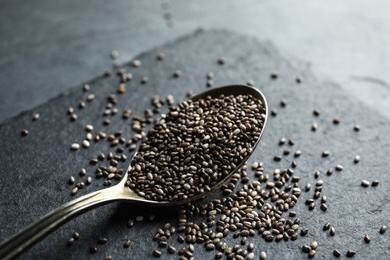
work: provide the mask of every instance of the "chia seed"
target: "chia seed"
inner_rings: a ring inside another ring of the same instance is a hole
[[[23,129],[21,132],[22,137],[23,136],[27,136],[28,134],[28,130],[27,129]]]
[[[384,226],[381,227],[379,232],[380,234],[384,234],[386,232],[387,228],[388,227],[384,225]]]

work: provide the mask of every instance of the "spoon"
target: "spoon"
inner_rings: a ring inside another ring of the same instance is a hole
[[[127,180],[128,172],[132,168],[130,166],[120,183],[112,187],[93,192],[71,201],[57,208],[36,222],[30,225],[13,236],[0,244],[0,259],[10,259],[14,258],[29,248],[66,222],[83,213],[94,208],[116,201],[124,201],[153,206],[175,206],[189,203],[204,197],[209,193],[221,186],[225,182],[244,164],[251,154],[250,152],[244,160],[224,178],[222,179],[208,191],[179,201],[160,201],[148,200],[142,197],[125,185]],[[251,95],[262,102],[265,109],[265,116],[262,130],[253,147],[252,152],[254,151],[262,135],[267,120],[268,110],[266,99],[262,92],[255,88],[242,85],[232,85],[212,89],[204,92],[192,97],[190,100],[194,101],[209,96],[215,98],[222,94],[235,96],[243,94],[246,95]]]

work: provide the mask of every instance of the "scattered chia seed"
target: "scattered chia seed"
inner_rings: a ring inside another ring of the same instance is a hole
[[[329,230],[331,226],[330,223],[326,223],[323,227],[324,232],[325,231]]]
[[[149,78],[145,76],[143,78],[142,76],[141,83],[142,84],[147,84],[149,80]]]
[[[83,87],[82,86],[84,92],[86,92],[90,90],[90,86],[88,84],[84,84]],[[74,111],[70,112],[73,113],[73,112]]]
[[[98,249],[96,248],[98,247],[92,246],[91,246],[89,250],[90,253],[96,253]]]
[[[295,81],[296,81],[297,84],[299,84],[303,81],[303,77],[299,75],[300,76],[297,76]]]
[[[71,150],[75,151],[79,149],[80,147],[80,145],[76,143],[73,143],[70,147]]]
[[[214,85],[214,81],[210,79],[211,80],[207,80],[206,86],[208,87],[212,87]]]
[[[93,130],[93,126],[89,124],[88,123],[85,127],[85,129],[87,132],[91,132]]]
[[[336,257],[340,257],[341,255],[341,254],[336,248],[333,252],[333,255]]]
[[[282,157],[281,159],[281,156],[275,155],[273,159],[275,159],[273,160],[278,162],[281,161]]]
[[[370,184],[369,181],[366,180],[362,180],[361,185],[363,187],[369,187]]]
[[[252,169],[254,170],[258,168],[260,164],[258,162],[254,162],[252,165]]]
[[[335,168],[336,171],[342,171],[344,169],[342,165],[336,165]]]
[[[29,132],[28,131],[27,129],[23,129],[21,132],[22,137],[23,136],[27,136]]]
[[[79,233],[75,231],[74,231],[72,235],[72,237],[76,240],[80,239],[79,238]]]
[[[224,65],[226,62],[226,58],[224,57],[222,57],[218,59],[218,64],[220,65]]]
[[[130,228],[134,226],[134,222],[131,218],[129,221],[128,219],[127,226]]]
[[[293,168],[295,168],[297,165],[296,161],[292,161],[291,166]]]
[[[221,259],[223,256],[222,252],[217,252],[215,255],[215,259]]]
[[[39,120],[40,116],[38,113],[36,113],[32,116],[32,120],[35,121]]]
[[[371,185],[374,187],[378,186],[379,184],[379,180],[374,180]]]
[[[90,146],[90,142],[87,140],[83,140],[82,144],[84,148],[89,148]]]
[[[106,118],[106,119],[103,120],[103,125],[107,126],[110,125],[111,121],[110,120]]]
[[[161,52],[156,55],[157,60],[161,61],[165,59],[165,54]]]
[[[123,83],[122,83],[118,86],[117,91],[118,94],[122,94],[126,92],[126,85]]]
[[[90,160],[90,164],[97,164],[98,162],[98,160],[94,158],[93,158],[91,159]]]
[[[384,225],[384,226],[381,227],[379,231],[380,234],[384,234],[386,232],[387,228],[388,227]]]
[[[346,254],[347,257],[354,257],[356,254],[356,252],[354,251],[348,250]]]
[[[246,259],[251,260],[253,260],[255,256],[253,252],[252,252],[248,254]]]
[[[354,163],[356,164],[360,162],[360,158],[361,159],[359,155],[356,155],[354,159]]]
[[[309,228],[303,228],[300,233],[301,236],[306,236],[307,235],[309,230],[307,229]]]
[[[208,78],[209,80],[214,78],[214,73],[212,72],[208,72],[206,76],[207,80]]]
[[[132,66],[137,68],[141,66],[141,61],[137,60],[133,60],[135,61],[132,61]]]
[[[255,82],[254,81],[250,79],[250,80],[247,81],[246,85],[250,86],[254,86],[255,84]]]
[[[160,251],[156,249],[152,252],[152,253],[154,257],[158,257],[157,258],[161,256],[162,255],[161,251]]]
[[[271,79],[277,79],[278,77],[279,76],[277,72],[272,72],[270,75]]]
[[[311,249],[311,247],[306,245],[305,244],[302,248],[302,251],[306,253],[309,253]]]
[[[336,231],[334,227],[330,227],[330,235],[333,236],[335,235]]]
[[[364,237],[364,241],[367,243],[370,243],[371,239],[369,235],[366,234]]]
[[[131,240],[127,240],[124,244],[123,247],[125,248],[129,248],[131,244]]]
[[[85,168],[81,168],[83,169],[80,169],[79,174],[80,176],[84,176],[86,173],[86,172]]]
[[[104,77],[110,77],[112,75],[112,71],[110,70],[106,70],[104,73]]]
[[[185,239],[181,236],[179,236],[178,235],[177,240],[179,243],[184,243]]]
[[[83,109],[86,105],[84,101],[80,101],[79,106],[80,109]]]
[[[318,124],[315,122],[313,122],[311,128],[312,131],[316,131],[318,127]]]
[[[72,236],[71,239],[70,237],[67,243],[68,246],[70,246],[74,244],[75,240]]]
[[[115,59],[119,57],[119,52],[117,50],[113,50],[111,53],[111,58]]]
[[[103,237],[99,239],[98,242],[100,244],[106,244],[108,241],[108,239],[104,237]]]
[[[169,246],[168,245],[167,250],[170,254],[174,254],[176,252],[176,248],[173,246]]]
[[[179,78],[182,74],[183,73],[179,70],[178,70],[174,72],[173,75],[174,78]]]
[[[73,113],[72,115],[71,113],[70,120],[74,122],[75,121],[76,121],[78,117],[77,114]]]
[[[206,245],[206,250],[209,251],[214,250],[215,249],[215,245],[211,243],[210,243]]]

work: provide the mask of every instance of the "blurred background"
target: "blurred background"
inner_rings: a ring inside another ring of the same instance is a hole
[[[0,123],[5,121],[21,112],[32,108],[52,98],[101,74],[115,63],[126,62],[139,53],[173,40],[180,36],[191,33],[198,28],[223,28],[272,42],[284,56],[305,61],[309,64],[319,80],[336,82],[352,95],[359,99],[390,119],[390,17],[387,12],[390,8],[390,1],[382,0],[365,1],[361,0],[302,0],[298,1],[286,0],[207,0],[169,0],[140,0],[136,1],[118,0],[114,1],[100,0],[37,0],[33,1],[11,0],[0,0]],[[114,49],[120,53],[116,61],[111,58],[111,53]]]

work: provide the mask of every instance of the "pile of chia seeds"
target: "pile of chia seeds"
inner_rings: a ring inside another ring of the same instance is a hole
[[[249,95],[227,96],[222,95],[217,98],[208,97],[204,99],[183,101],[177,106],[170,108],[170,112],[155,123],[154,127],[148,131],[146,138],[141,144],[137,153],[131,163],[132,168],[128,173],[128,180],[125,184],[141,196],[148,200],[167,201],[180,201],[210,191],[212,187],[225,178],[248,158],[261,133],[265,117],[265,108],[261,102]]]

